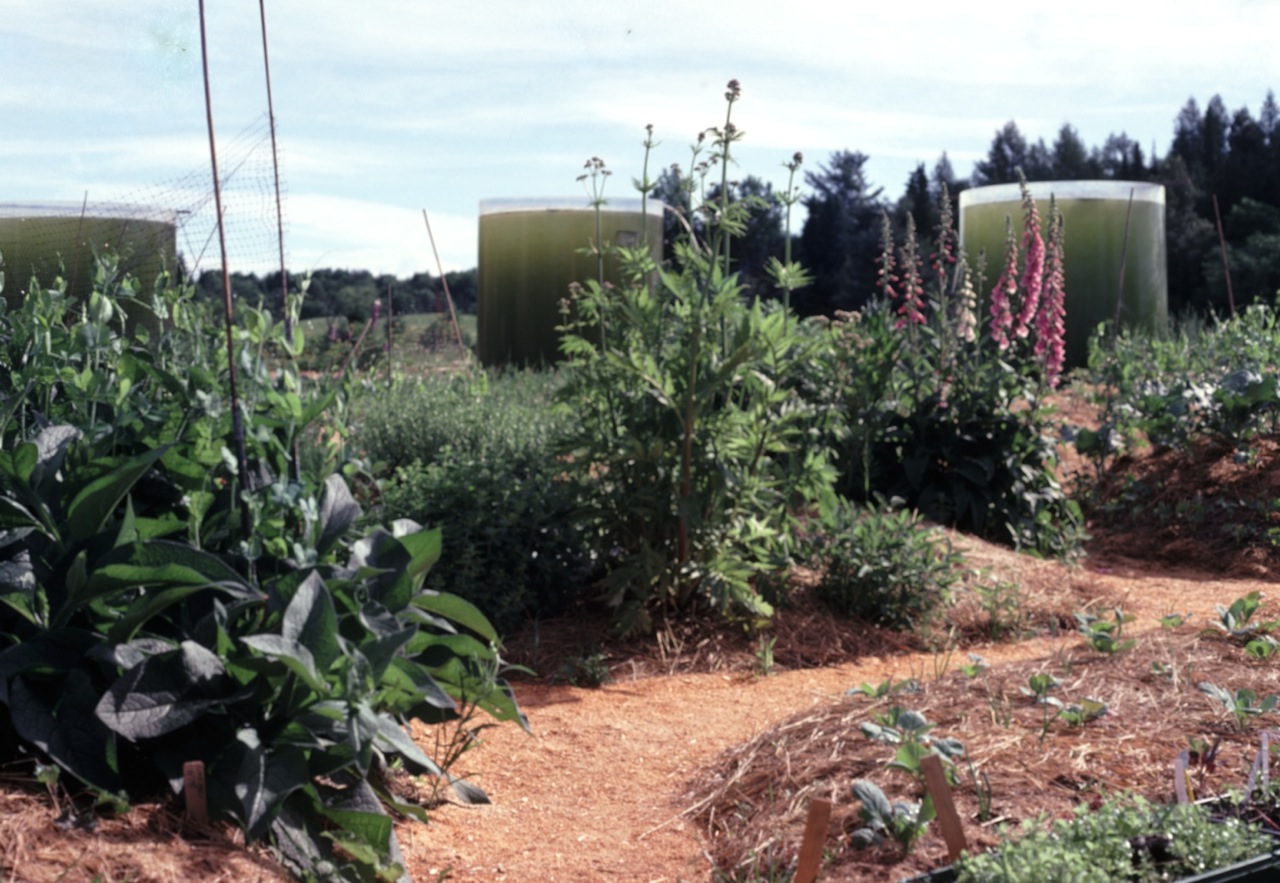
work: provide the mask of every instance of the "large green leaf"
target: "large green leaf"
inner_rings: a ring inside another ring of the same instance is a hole
[[[108,473],[92,481],[77,493],[68,507],[67,517],[70,536],[75,541],[84,541],[101,530],[125,496],[141,477],[147,473],[169,446],[165,445],[151,450],[127,460]]]
[[[322,556],[326,553],[345,535],[361,514],[361,509],[352,496],[344,479],[337,473],[326,479],[319,503],[319,536],[316,542],[316,552]]]
[[[99,695],[82,669],[72,669],[61,684],[55,698],[46,697],[31,688],[21,676],[10,683],[9,703],[12,722],[18,735],[41,750],[60,766],[85,783],[109,792],[119,791],[121,783],[110,762],[115,737],[93,713]]]
[[[281,804],[294,792],[307,786],[310,780],[304,753],[290,746],[271,752],[261,743],[257,731],[252,728],[246,728],[237,733],[236,743],[230,749],[228,758],[235,770],[234,789],[239,805],[241,820],[249,837],[255,840],[265,834],[279,810]]]
[[[470,602],[455,595],[430,591],[423,591],[413,598],[413,606],[445,618],[470,630],[485,639],[496,644],[499,640],[497,633],[484,615]]]
[[[307,648],[276,634],[267,633],[240,638],[242,642],[266,656],[277,660],[302,679],[312,690],[321,695],[327,695],[330,689],[328,684],[317,672],[314,659]]]
[[[337,633],[337,621],[332,598],[323,579],[313,570],[297,588],[285,611],[282,627],[282,635],[285,641],[293,643],[309,651],[316,673],[323,675],[341,654]]]
[[[110,729],[132,741],[160,736],[192,723],[210,709],[226,705],[228,696],[207,696],[203,687],[225,672],[217,655],[187,640],[179,650],[149,657],[116,680],[97,704],[96,714]]]

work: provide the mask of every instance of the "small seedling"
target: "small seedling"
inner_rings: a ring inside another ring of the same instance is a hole
[[[1162,628],[1166,630],[1176,629],[1190,620],[1193,615],[1189,613],[1185,614],[1170,613],[1163,616],[1159,621]]]
[[[924,778],[921,762],[927,755],[936,754],[941,758],[949,779],[955,784],[954,760],[964,754],[964,746],[960,741],[950,738],[936,738],[929,735],[934,726],[919,712],[894,706],[885,714],[876,714],[874,722],[864,722],[859,729],[870,739],[898,746],[894,759],[887,765],[892,769],[901,770],[922,783]]]
[[[968,656],[970,663],[959,666],[960,672],[966,677],[973,678],[980,674],[988,668],[988,664],[984,658],[978,654],[970,652]]]
[[[1055,717],[1074,727],[1082,727],[1084,724],[1104,716],[1108,710],[1106,703],[1090,698],[1084,698],[1078,703],[1065,704],[1051,696],[1046,702],[1059,709]]]
[[[993,793],[989,778],[984,771],[979,773],[971,759],[968,763],[969,776],[978,804],[977,818],[979,822],[985,822],[992,818],[992,799]]]
[[[1280,651],[1280,642],[1268,635],[1264,635],[1248,641],[1245,646],[1246,653],[1254,659],[1265,660],[1270,658]]]
[[[909,692],[913,693],[921,691],[919,682],[911,678],[896,682],[890,677],[875,685],[865,682],[858,687],[852,688],[846,691],[846,695],[856,695],[860,694],[875,699],[883,698],[898,692]]]
[[[1271,712],[1280,700],[1274,693],[1261,698],[1252,690],[1244,687],[1233,694],[1209,682],[1201,682],[1197,687],[1203,692],[1221,702],[1226,710],[1232,715],[1238,730],[1242,732],[1246,729],[1250,719]]]
[[[1049,692],[1060,685],[1060,680],[1048,673],[1037,673],[1029,677],[1028,686],[1019,688],[1023,694],[1034,699],[1037,704],[1043,704],[1047,701]]]
[[[1079,631],[1088,646],[1093,650],[1112,656],[1128,651],[1136,644],[1135,639],[1122,639],[1124,625],[1133,621],[1135,617],[1131,614],[1124,614],[1120,608],[1114,608],[1114,620],[1109,622],[1082,612],[1075,613]]]
[[[860,780],[852,785],[853,794],[862,804],[859,810],[859,815],[865,826],[854,831],[851,836],[851,843],[858,848],[864,848],[881,843],[888,837],[898,843],[904,854],[909,854],[917,840],[926,832],[929,822],[936,814],[931,800],[927,798],[920,804],[902,801],[890,802],[882,790],[872,782]]]
[[[777,639],[776,635],[766,639],[763,635],[758,638],[757,648],[754,652],[754,669],[756,674],[762,677],[766,677],[772,674],[775,668],[774,649]]]
[[[1253,591],[1245,596],[1238,598],[1227,608],[1220,604],[1215,605],[1219,619],[1213,624],[1233,638],[1240,640],[1247,640],[1263,626],[1250,622],[1261,605],[1262,597],[1260,591]]]

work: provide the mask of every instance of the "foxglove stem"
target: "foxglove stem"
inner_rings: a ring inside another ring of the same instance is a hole
[[[895,249],[890,221],[887,213],[882,212],[881,239],[881,254],[878,260],[880,266],[877,278],[877,287],[887,303],[891,304],[897,301],[897,296],[895,288],[899,278],[895,273],[896,266]]]
[[[1013,299],[1017,291],[1018,246],[1013,231],[1011,219],[1006,219],[1006,237],[1004,265],[991,292],[991,335],[999,350],[1005,350],[1010,346],[1013,327]]]
[[[1021,247],[1026,257],[1020,284],[1021,296],[1020,310],[1012,329],[1014,336],[1025,339],[1038,317],[1042,292],[1045,257],[1045,247],[1041,232],[1041,222],[1038,209],[1025,180],[1021,179],[1021,183],[1024,223]]]
[[[897,328],[910,327],[914,339],[914,326],[922,324],[926,321],[923,298],[924,292],[921,273],[921,262],[918,251],[914,218],[908,214],[905,241],[900,251],[902,275],[899,293],[901,301],[896,311],[899,317],[895,323]]]
[[[1064,257],[1064,222],[1055,202],[1051,196],[1049,212],[1048,241],[1046,252],[1042,302],[1037,317],[1037,336],[1034,353],[1043,365],[1045,381],[1051,389],[1058,386],[1065,361],[1065,280]]]

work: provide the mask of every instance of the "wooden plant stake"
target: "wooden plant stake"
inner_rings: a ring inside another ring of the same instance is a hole
[[[183,771],[183,777],[186,814],[188,822],[196,826],[204,826],[208,824],[207,796],[204,765],[202,761],[184,762]]]
[[[941,759],[937,754],[930,754],[922,759],[921,764],[929,794],[932,799],[943,836],[947,845],[950,861],[955,862],[967,847],[963,826],[956,810]]]
[[[830,801],[822,798],[815,798],[810,805],[804,834],[799,854],[796,874],[793,879],[795,883],[814,883],[820,868],[832,806]]]

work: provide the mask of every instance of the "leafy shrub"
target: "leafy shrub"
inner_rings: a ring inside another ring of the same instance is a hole
[[[549,401],[560,380],[526,371],[491,376],[483,374],[402,383],[368,404],[358,436],[370,458],[398,466],[382,487],[382,518],[406,517],[427,525],[441,525],[445,546],[441,565],[429,576],[428,587],[458,595],[477,605],[502,633],[518,626],[527,615],[552,615],[565,609],[587,582],[591,561],[579,514],[579,493],[556,454],[573,424],[572,416]]]
[[[819,595],[835,612],[898,628],[909,628],[922,622],[948,600],[952,587],[958,582],[961,557],[952,551],[946,537],[926,526],[918,515],[906,510],[895,511],[884,505],[868,508],[843,503],[821,522],[821,531],[810,536],[806,543],[810,564],[822,574],[816,588]]]
[[[501,633],[518,627],[528,615],[548,616],[563,612],[588,582],[591,561],[582,529],[577,522],[579,509],[577,489],[561,475],[555,460],[533,461],[520,470],[512,460],[484,459],[446,447],[431,464],[415,463],[398,471],[383,487],[383,514],[387,517],[408,517],[428,525],[440,524],[444,539],[443,565],[428,577],[427,587],[457,595],[476,605]]]
[[[393,471],[417,462],[429,464],[437,461],[445,448],[488,463],[510,463],[514,470],[524,471],[534,464],[551,462],[564,437],[575,428],[574,414],[555,405],[556,394],[563,381],[557,374],[510,370],[502,373],[467,372],[402,381],[361,403],[357,436],[367,458]]]
[[[809,433],[813,408],[788,387],[786,379],[808,360],[819,357],[817,338],[797,331],[796,319],[787,310],[766,309],[758,300],[745,303],[738,275],[729,271],[731,240],[742,232],[748,216],[748,203],[730,199],[726,176],[713,197],[686,219],[686,238],[676,245],[674,266],[657,268],[643,243],[639,248],[613,247],[601,252],[617,259],[629,284],[617,287],[586,279],[565,305],[564,397],[582,421],[565,449],[570,468],[590,492],[587,524],[601,561],[608,569],[603,581],[604,601],[615,611],[615,624],[623,632],[648,632],[655,610],[665,614],[699,605],[757,622],[771,615],[771,606],[754,590],[753,577],[785,564],[794,537],[793,505],[832,497],[825,452]],[[739,90],[734,80],[726,94],[730,110],[711,140],[713,162],[723,170],[732,162],[730,149],[742,134],[728,120]],[[686,178],[691,195],[709,166],[699,161],[699,145]],[[774,261],[774,276],[785,289],[796,281],[798,268]],[[597,205],[605,172],[597,162],[588,163]],[[638,184],[646,195],[653,186],[646,171]]]
[[[425,818],[424,810],[391,796],[381,775],[386,760],[451,780],[450,773],[415,745],[406,728],[411,719],[433,724],[458,717],[458,698],[478,701],[496,719],[524,721],[499,673],[495,631],[470,603],[422,588],[423,579],[439,555],[440,535],[405,521],[354,536],[360,510],[341,477],[301,473],[292,459],[296,441],[337,397],[303,398],[293,360],[302,338],[286,339],[267,313],[249,310],[233,332],[241,382],[240,410],[222,397],[226,379],[219,361],[221,330],[204,318],[187,290],[158,287],[150,301],[168,328],[142,343],[117,331],[118,298],[138,293],[131,280],[117,280],[107,260],[84,310],[72,310],[60,287],[34,290],[14,317],[0,315],[0,361],[7,386],[0,433],[0,744],[9,756],[53,763],[101,797],[128,800],[180,787],[185,762],[205,763],[211,816],[238,823],[250,840],[268,839],[282,859],[306,876],[350,880],[403,875],[387,805],[404,815]],[[483,793],[464,782],[453,782],[462,800],[483,801]],[[277,373],[267,366],[272,352],[285,358]]]
[[[841,492],[856,500],[898,497],[930,519],[993,540],[1055,556],[1075,556],[1084,537],[1082,513],[1057,482],[1053,440],[1043,402],[1045,392],[1056,383],[1061,364],[1061,326],[1060,287],[1052,256],[1061,243],[1058,222],[1050,220],[1049,253],[1041,276],[1028,270],[1018,277],[1018,249],[1011,239],[1002,277],[993,291],[1011,304],[996,312],[1006,324],[980,321],[978,290],[984,287],[983,270],[971,274],[963,255],[957,256],[948,198],[944,193],[942,221],[927,275],[911,227],[901,248],[896,250],[886,222],[882,275],[883,300],[856,314],[839,315],[831,327],[833,361],[827,395],[845,416],[840,446]],[[1028,217],[1027,229],[1040,231],[1037,215]],[[1044,245],[1027,249],[1044,257]]]
[[[1127,329],[1117,334],[1107,325],[1100,325],[1090,337],[1088,367],[1090,381],[1100,390],[1098,397],[1102,410],[1102,427],[1098,433],[1081,431],[1076,440],[1078,450],[1094,458],[1101,468],[1107,456],[1143,439],[1157,450],[1186,446],[1193,439],[1207,437],[1238,445],[1260,432],[1274,432],[1280,415],[1275,356],[1280,344],[1280,327],[1275,308],[1255,303],[1233,318],[1213,321],[1208,327],[1198,321],[1184,321],[1174,334],[1159,338]],[[1103,433],[1114,435],[1118,443],[1104,445]]]

